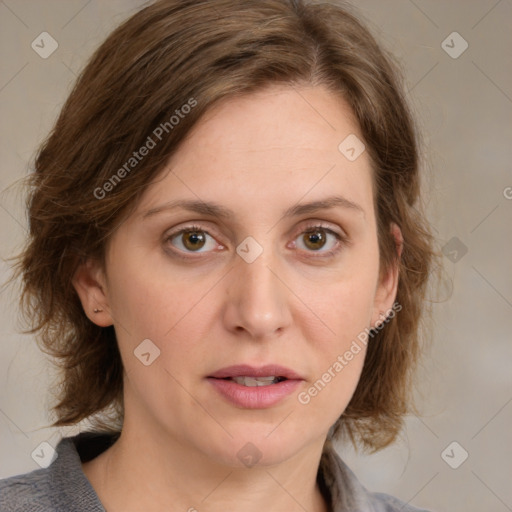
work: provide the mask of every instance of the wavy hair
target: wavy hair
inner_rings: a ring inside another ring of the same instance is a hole
[[[395,242],[388,229],[393,222],[400,227],[404,241],[399,266],[398,302],[402,310],[370,339],[360,381],[346,410],[331,429],[332,437],[348,436],[354,443],[375,452],[395,440],[411,405],[410,382],[420,348],[420,327],[428,279],[435,254],[431,233],[421,206],[417,129],[405,98],[399,68],[350,9],[335,3],[315,3],[304,0],[158,0],[136,13],[110,34],[83,69],[52,130],[36,155],[34,172],[27,177],[29,232],[25,246],[16,259],[14,276],[21,279],[20,311],[43,351],[52,356],[61,373],[53,411],[56,417],[53,426],[73,425],[87,418],[103,430],[120,431],[123,419],[123,368],[113,327],[102,328],[88,320],[71,280],[78,266],[92,256],[104,261],[106,244],[118,225],[136,206],[140,196],[205,112],[219,101],[248,94],[272,84],[322,85],[347,100],[359,125],[372,164],[381,272],[397,261]],[[129,173],[119,170],[161,125],[168,127],[158,144]],[[170,120],[192,97],[197,103],[175,125]],[[106,191],[105,185],[116,173],[124,178]]]

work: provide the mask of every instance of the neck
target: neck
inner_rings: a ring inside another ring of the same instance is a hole
[[[316,478],[324,440],[320,439],[291,458],[274,465],[237,468],[214,461],[190,447],[182,444],[168,434],[138,428],[125,418],[125,425],[118,441],[94,460],[83,464],[83,470],[108,512],[144,510],[148,512],[164,510],[195,512],[215,512],[235,509],[239,512],[252,512],[267,510],[293,512],[298,511],[325,512],[329,510],[317,484]]]

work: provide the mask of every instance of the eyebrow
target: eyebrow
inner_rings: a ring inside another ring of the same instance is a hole
[[[211,202],[207,202],[199,200],[175,200],[163,204],[142,213],[143,220],[163,212],[179,208],[199,214],[206,215],[222,219],[226,219],[236,215],[233,211],[221,205]],[[342,196],[331,196],[324,199],[295,205],[284,211],[282,218],[290,217],[314,213],[320,210],[332,209],[336,207],[340,207],[365,214],[364,209],[358,204]]]

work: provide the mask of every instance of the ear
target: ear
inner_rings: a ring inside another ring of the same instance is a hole
[[[113,324],[108,299],[105,273],[100,263],[94,259],[89,259],[84,263],[80,264],[75,273],[72,279],[72,283],[79,297],[86,315],[92,322],[101,327],[106,327]]]
[[[403,237],[400,228],[395,223],[391,223],[390,230],[395,242],[397,257],[384,274],[380,275],[379,283],[377,287],[371,323],[372,328],[379,328],[387,317],[387,313],[391,310],[396,298],[399,278],[399,264],[403,247]]]

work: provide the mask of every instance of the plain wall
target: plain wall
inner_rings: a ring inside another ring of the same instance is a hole
[[[504,512],[512,509],[512,371],[512,349],[510,325],[512,314],[512,69],[512,5],[510,1],[364,0],[353,3],[378,37],[403,64],[410,99],[419,118],[425,142],[426,200],[438,243],[445,253],[446,279],[434,305],[430,352],[420,368],[417,395],[421,416],[408,416],[404,433],[398,443],[374,455],[356,454],[349,446],[338,447],[344,459],[369,489],[391,493],[413,504],[434,510]],[[30,170],[35,151],[51,127],[81,67],[106,34],[143,4],[135,0],[46,0],[6,0],[0,3],[1,64],[0,69],[0,228],[0,280],[8,277],[8,265],[4,260],[20,249],[27,229],[23,198],[12,184]],[[54,382],[52,367],[36,347],[33,337],[18,333],[16,294],[9,288],[0,295],[1,342],[0,347],[0,478],[39,468],[30,455],[43,440],[55,446],[61,436],[74,434],[79,429],[48,429],[49,389]],[[60,46],[51,56],[44,60],[30,46],[42,31],[50,33]],[[469,45],[458,58],[452,58],[464,42],[452,32],[456,31]],[[460,461],[464,449],[470,456],[456,469],[449,467]]]

